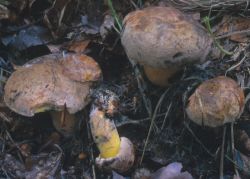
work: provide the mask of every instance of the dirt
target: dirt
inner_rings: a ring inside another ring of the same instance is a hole
[[[183,171],[189,172],[184,176],[188,177],[210,179],[219,178],[222,165],[224,178],[232,178],[237,176],[243,179],[249,178],[250,154],[248,143],[250,133],[248,96],[250,83],[249,62],[249,30],[247,25],[249,16],[249,8],[247,2],[223,1],[202,1],[196,4],[189,1],[168,0],[160,1],[147,0],[115,1],[59,0],[42,0],[22,1],[0,0],[0,90],[1,94],[0,113],[0,178],[7,178],[114,178],[142,178],[140,171],[144,171],[145,175],[162,176],[157,170],[176,162],[182,163]],[[48,112],[37,113],[34,117],[25,117],[10,110],[3,101],[5,83],[11,74],[22,65],[35,58],[52,53],[70,53],[86,54],[91,57],[100,65],[103,75],[103,81],[93,89],[91,103],[75,115],[78,119],[72,135],[66,136],[56,130]],[[120,40],[120,24],[123,18],[131,11],[154,5],[167,6],[172,6],[193,17],[205,28],[204,17],[209,16],[211,28],[210,36],[220,44],[223,49],[213,45],[214,51],[208,57],[208,61],[199,65],[188,65],[169,80],[169,87],[159,87],[151,83],[146,77],[141,66],[128,59]],[[225,75],[235,80],[244,91],[246,98],[244,112],[234,125],[227,124],[223,127],[213,128],[199,126],[188,119],[185,110],[189,98],[200,83],[220,75]],[[107,117],[114,121],[120,135],[129,138],[135,147],[135,159],[133,167],[127,172],[118,174],[114,171],[106,171],[98,168],[95,164],[95,159],[100,154],[91,135],[89,123],[89,114],[93,103],[106,110],[111,95],[115,95],[118,99],[114,104],[116,112],[105,111]],[[223,128],[226,129],[223,161],[221,159]],[[229,56],[225,51],[232,52]],[[103,101],[97,100],[103,97]]]

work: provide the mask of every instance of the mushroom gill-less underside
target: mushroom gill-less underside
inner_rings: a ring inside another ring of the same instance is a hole
[[[4,100],[8,107],[19,114],[26,116],[32,116],[36,113],[48,110],[55,110],[62,111],[65,105],[69,113],[74,113],[84,108],[89,103],[90,97],[90,90],[93,83],[101,78],[101,71],[97,63],[91,58],[85,55],[69,54],[65,55],[59,54],[50,54],[33,60],[21,67],[18,67],[16,71],[12,73],[5,86],[5,91]]]

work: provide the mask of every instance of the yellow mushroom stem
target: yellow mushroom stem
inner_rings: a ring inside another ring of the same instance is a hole
[[[156,68],[149,66],[145,65],[143,66],[144,70],[144,71],[147,77],[152,83],[156,85],[165,87],[169,85],[169,83],[168,83],[170,78],[179,71],[180,71],[180,68],[175,67],[167,68]]]
[[[120,143],[121,143],[119,135],[115,125],[114,122],[107,118],[105,116],[104,112],[101,111],[96,108],[91,109],[90,118],[90,125],[91,131],[94,141],[96,144],[100,152],[100,157],[103,158],[109,158],[114,157],[119,153],[120,147]]]

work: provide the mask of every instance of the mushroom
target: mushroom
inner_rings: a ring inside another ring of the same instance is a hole
[[[101,79],[101,71],[99,65],[90,57],[80,54],[51,54],[37,58],[26,64],[20,67],[18,67],[16,71],[12,73],[5,86],[4,101],[9,108],[19,114],[30,117],[34,116],[35,113],[43,112],[48,110],[53,111],[52,116],[56,129],[66,135],[71,134],[75,123],[75,117],[72,115],[84,108],[90,101],[90,92],[93,85]]]
[[[231,123],[231,140],[234,141],[233,132],[233,123],[239,118],[243,111],[245,102],[245,97],[243,91],[233,79],[224,76],[221,76],[208,80],[202,83],[189,98],[189,102],[186,108],[187,116],[188,114],[189,119],[196,123],[196,124],[211,127],[215,127],[224,126],[223,131],[220,164],[220,178],[223,178],[223,170],[224,150],[226,130],[225,123]],[[234,147],[234,142],[232,142],[232,149],[234,158],[235,160]]]
[[[118,132],[114,123],[111,119],[112,116],[116,115],[119,103],[118,98],[115,93],[109,90],[105,90],[101,89],[103,90],[98,90],[97,94],[95,94],[95,98],[92,104],[90,115],[90,124],[91,132],[94,140],[100,152],[100,156],[96,158],[96,163],[98,167],[109,171],[113,170],[117,172],[122,173],[127,172],[133,165],[135,158],[135,153],[134,148],[132,142],[128,138],[124,137],[120,137]]]
[[[149,7],[142,10],[137,10],[128,14],[123,21],[124,27],[121,37],[121,41],[124,48],[129,59],[143,66],[146,76],[153,84],[161,86],[167,86],[170,77],[171,77],[179,71],[185,66],[189,64],[200,63],[204,62],[211,48],[212,40],[203,27],[189,16],[172,7]]]
[[[215,78],[208,80],[202,83],[189,98],[189,102],[186,109],[187,114],[190,119],[197,124],[212,127],[216,127],[224,125],[226,123],[230,123],[236,121],[240,116],[243,111],[244,105],[244,101],[245,99],[243,91],[233,79],[224,76],[220,76]]]

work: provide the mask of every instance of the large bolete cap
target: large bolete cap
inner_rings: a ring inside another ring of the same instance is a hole
[[[17,70],[12,73],[5,86],[4,100],[9,108],[18,113],[25,116],[32,116],[36,113],[48,110],[52,110],[63,111],[66,105],[67,111],[72,114],[84,108],[90,102],[90,91],[93,84],[101,79],[101,70],[98,64],[90,57],[80,54],[51,54],[37,58],[21,67],[17,68]]]
[[[159,81],[157,82],[157,77],[151,77],[153,73],[159,73],[156,69],[163,71],[167,71],[171,74],[165,74],[166,76],[170,76],[176,72],[181,67],[187,64],[200,63],[206,59],[211,47],[212,40],[203,27],[189,16],[172,7],[149,7],[142,10],[137,10],[128,14],[123,21],[124,27],[121,38],[122,43],[129,58],[134,61],[146,67],[146,74],[153,83],[162,83]]]
[[[201,84],[190,97],[186,110],[188,117],[194,122],[200,125],[215,127],[222,126],[223,124],[236,121],[240,116],[243,110],[244,106],[244,101],[245,99],[243,90],[241,89],[235,81],[230,78],[224,76],[220,76],[206,81]]]

